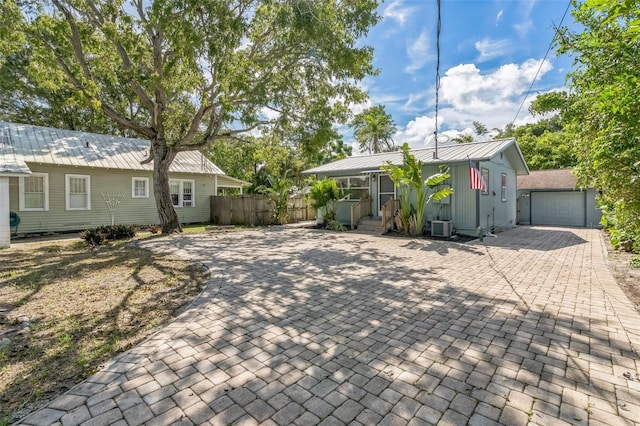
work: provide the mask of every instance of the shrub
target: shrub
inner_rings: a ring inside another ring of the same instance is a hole
[[[137,228],[132,225],[112,225],[108,226],[100,226],[96,228],[86,230],[81,233],[81,238],[85,240],[86,244],[93,246],[103,245],[107,241],[127,239],[133,238],[137,232]]]
[[[334,179],[325,178],[318,181],[313,185],[309,194],[309,198],[313,201],[313,205],[316,210],[320,209],[324,209],[324,214],[322,219],[326,222],[336,219],[337,203],[340,195],[338,186]]]

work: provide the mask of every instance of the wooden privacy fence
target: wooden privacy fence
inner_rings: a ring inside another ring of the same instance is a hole
[[[246,194],[244,195],[222,196],[211,196],[210,218],[212,223],[220,225],[236,225],[255,226],[276,224],[275,207],[273,200],[269,196],[257,194]],[[315,212],[313,208],[309,207],[303,197],[291,197],[288,201],[288,222],[292,223],[302,221],[315,219]]]

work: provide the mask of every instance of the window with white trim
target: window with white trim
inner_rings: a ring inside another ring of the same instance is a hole
[[[149,198],[149,178],[141,177],[132,177],[132,198]]]
[[[174,207],[195,207],[195,180],[186,180],[170,179],[169,183],[172,202]]]
[[[501,201],[507,201],[507,174],[502,172],[501,177]]]
[[[85,175],[65,174],[65,192],[66,210],[91,210],[91,205],[90,180],[90,176]]]
[[[337,184],[340,191],[340,196],[343,197],[347,196],[347,199],[356,200],[369,196],[369,188],[370,176],[351,176],[349,177],[341,177],[335,178]]]
[[[19,178],[19,211],[49,211],[48,173],[32,173],[31,175],[22,177]]]

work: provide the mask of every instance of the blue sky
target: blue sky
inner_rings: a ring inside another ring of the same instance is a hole
[[[512,121],[535,75],[539,71],[534,87],[514,124],[536,121],[528,112],[528,107],[535,94],[561,88],[565,85],[565,76],[571,65],[571,58],[556,56],[553,49],[543,64],[543,59],[555,31],[554,24],[559,25],[569,0],[441,0],[440,76],[441,84],[438,120],[440,133],[454,135],[460,132],[471,132],[473,120],[483,122],[489,129],[502,127]],[[374,65],[381,71],[378,76],[367,78],[362,84],[371,97],[367,104],[354,106],[354,114],[371,105],[383,104],[397,123],[396,145],[407,141],[414,148],[423,147],[434,131],[437,5],[435,0],[387,0],[378,7],[382,19],[363,42],[375,48]],[[346,141],[353,142],[352,130],[343,128]],[[563,25],[573,25],[572,17],[568,12]]]

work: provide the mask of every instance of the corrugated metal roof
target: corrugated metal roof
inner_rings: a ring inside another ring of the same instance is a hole
[[[416,159],[425,164],[434,164],[461,162],[469,160],[476,161],[487,161],[508,148],[514,146],[522,163],[524,170],[529,171],[514,138],[489,141],[439,146],[438,150],[438,158],[435,158],[435,148],[429,148],[410,150]],[[400,151],[350,157],[304,171],[305,174],[320,174],[338,172],[370,170],[375,170],[390,162],[396,165],[402,165],[402,155]]]
[[[14,147],[12,142],[4,128],[0,128],[0,175],[27,175],[31,173],[31,171],[25,162],[16,156]]]
[[[577,177],[568,169],[560,169],[556,170],[549,170],[531,171],[528,176],[517,176],[517,185],[518,189],[568,189],[572,190],[577,188]]]
[[[82,166],[109,169],[123,169],[153,171],[153,163],[139,164],[146,157],[151,144],[148,140],[129,138],[52,128],[4,122],[0,122],[0,135],[9,140],[13,148],[16,159],[25,163],[39,163],[69,166]],[[177,173],[212,174],[224,175],[225,173],[198,151],[178,152],[170,167],[170,172]],[[4,164],[0,162],[0,169]]]

